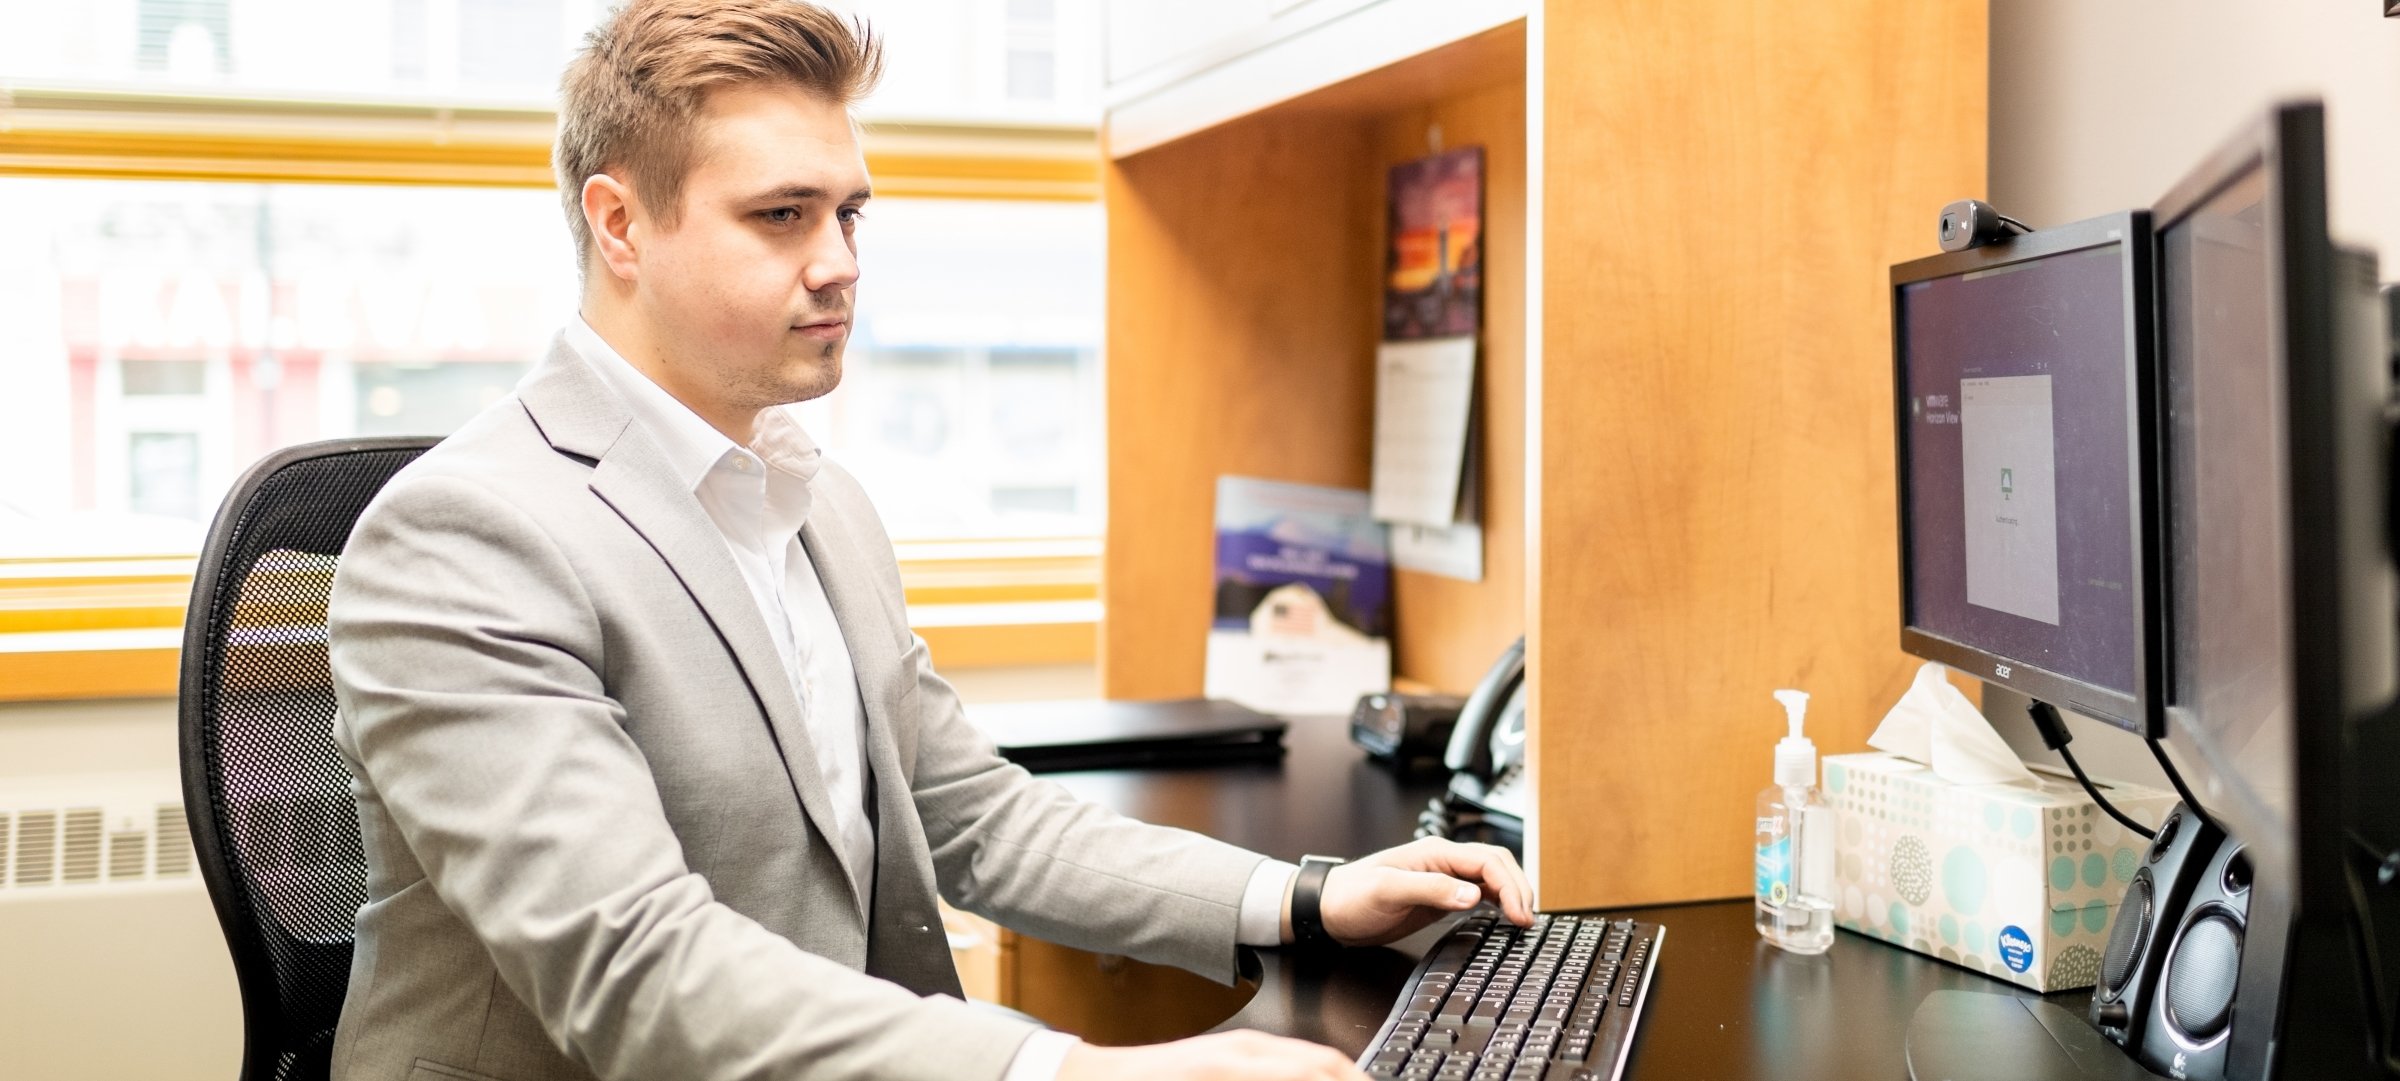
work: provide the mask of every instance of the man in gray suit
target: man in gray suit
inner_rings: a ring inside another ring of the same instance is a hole
[[[969,723],[908,624],[892,547],[863,491],[820,453],[782,408],[836,386],[857,277],[855,227],[870,186],[848,107],[875,79],[880,49],[865,29],[798,0],[635,0],[598,30],[565,76],[557,164],[585,275],[580,314],[521,387],[395,478],[359,522],[334,588],[331,656],[370,870],[349,994],[332,1057],[336,1077],[393,1079],[1349,1077],[1350,1063],[1326,1048],[1244,1032],[1143,1048],[1103,1049],[961,1001],[935,898],[1053,941],[1164,962],[1230,982],[1238,944],[1270,945],[1315,931],[1344,943],[1384,943],[1486,898],[1529,923],[1529,884],[1505,850],[1428,840],[1309,873],[1200,836],[1136,823],[1083,804],[1002,760]]]

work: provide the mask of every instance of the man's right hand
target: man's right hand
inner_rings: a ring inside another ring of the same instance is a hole
[[[1364,1081],[1366,1075],[1341,1053],[1318,1044],[1239,1029],[1149,1046],[1111,1048],[1079,1043],[1066,1057],[1057,1073],[1058,1081],[1148,1081],[1233,1081]]]

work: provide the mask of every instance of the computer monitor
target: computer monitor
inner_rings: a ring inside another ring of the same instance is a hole
[[[2250,881],[2202,889],[2248,910],[2234,923],[2240,959],[2226,1031],[2178,1051],[2223,1058],[2225,1077],[2382,1077],[2390,1006],[2371,955],[2373,896],[2388,910],[2391,891],[2373,883],[2375,856],[2400,839],[2366,837],[2362,824],[2389,820],[2396,787],[2390,711],[2395,691],[2394,574],[2389,531],[2388,358],[2382,348],[2371,257],[2337,251],[2328,238],[2322,110],[2312,103],[2283,106],[2239,134],[2168,193],[2154,209],[2160,366],[2159,540],[2160,664],[2150,703],[2168,752],[2209,814],[2237,844]]]
[[[2128,212],[2033,232],[1981,247],[1916,260],[1892,268],[1903,649],[2056,705],[2133,729],[2146,720],[2138,695],[2148,677],[2141,507],[2150,341],[2148,215]]]

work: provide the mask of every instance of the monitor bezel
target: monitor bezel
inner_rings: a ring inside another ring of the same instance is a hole
[[[2134,209],[2028,233],[1980,247],[1923,258],[1891,267],[1889,300],[1892,335],[1894,434],[1901,648],[1909,654],[1931,660],[2036,699],[2145,735],[2151,714],[2144,693],[2157,666],[2153,648],[2147,508],[2154,504],[2155,471],[2151,467],[2152,380],[2151,261],[2154,251],[2149,212]],[[1909,486],[1908,375],[1900,293],[1907,285],[2112,245],[2118,245],[2120,281],[2125,295],[2126,450],[2130,483],[2127,542],[2132,552],[2127,599],[2135,641],[2132,690],[2121,692],[1952,638],[1915,624],[1910,559],[1914,539]]]
[[[2163,256],[2163,236],[2225,190],[2263,172],[2266,261],[2278,277],[2269,295],[2269,362],[2284,393],[2285,553],[2280,585],[2287,606],[2291,793],[2284,821],[2276,821],[2244,794],[2210,799],[2212,783],[2233,775],[2209,741],[2176,718],[2173,695],[2170,550],[2163,523],[2171,513],[2165,355],[2159,352],[2157,415],[2159,481],[2149,515],[2163,522],[2152,562],[2160,616],[2148,705],[2169,755],[2210,772],[2196,778],[2206,809],[2260,868],[2250,893],[2236,994],[2254,1023],[2233,1023],[2225,1061],[2230,1071],[2333,1077],[2352,1074],[2365,1040],[2350,1024],[2358,1003],[2344,1001],[2341,976],[2350,976],[2345,860],[2348,728],[2388,704],[2388,657],[2364,657],[2362,644],[2392,645],[2391,611],[2375,612],[2349,589],[2389,553],[2384,517],[2383,463],[2355,460],[2370,408],[2379,414],[2383,404],[2345,382],[2361,374],[2343,369],[2343,295],[2344,256],[2331,239],[2322,105],[2308,101],[2281,103],[2240,129],[2158,200],[2153,213],[2153,256]],[[2387,665],[2386,678],[2370,687],[2369,663]],[[2160,288],[2154,321],[2164,327],[2166,296]]]

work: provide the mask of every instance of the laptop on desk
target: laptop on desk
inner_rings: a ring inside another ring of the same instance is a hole
[[[1195,698],[1164,701],[1072,700],[991,704],[970,708],[968,719],[994,740],[1003,756],[1033,772],[1200,765],[1242,761],[1271,761],[1281,759],[1287,722],[1228,701]]]

